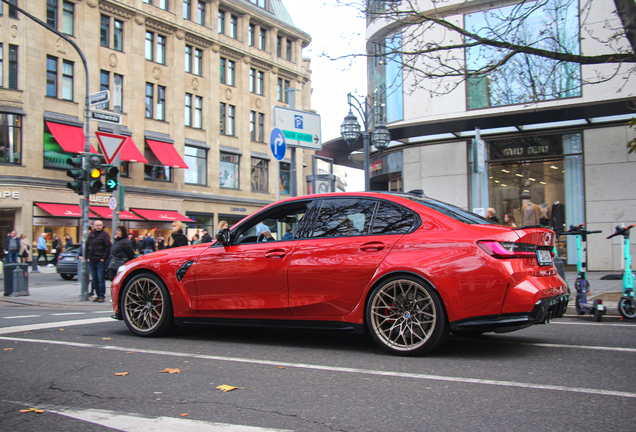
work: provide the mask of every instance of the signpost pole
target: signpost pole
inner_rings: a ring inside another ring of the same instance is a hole
[[[290,170],[290,195],[293,197],[297,196],[297,179],[296,152],[296,146],[290,146],[291,153],[290,155],[291,159]],[[296,89],[292,88],[288,88],[284,90],[286,91],[290,109],[295,109],[295,93]],[[280,161],[278,164],[280,165]]]
[[[122,112],[121,101],[121,78],[115,73],[114,83],[113,102],[113,112],[118,115]],[[119,217],[120,209],[119,205],[112,211],[112,237],[115,237],[117,227],[119,224]],[[119,151],[111,164],[116,167],[118,171],[117,178],[116,180],[119,181],[119,179],[121,168],[121,163],[120,152]],[[120,124],[115,124],[113,127],[113,135],[121,135],[121,128]],[[113,191],[113,195],[112,196],[116,198],[117,193]]]

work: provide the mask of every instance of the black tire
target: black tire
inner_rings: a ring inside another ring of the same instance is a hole
[[[171,299],[169,292],[162,280],[153,273],[140,273],[127,282],[121,293],[120,306],[124,321],[131,332],[138,336],[149,337],[159,337],[167,334],[174,329],[174,320]]]
[[[595,300],[593,304],[594,313],[593,311],[594,320],[599,323],[602,319],[604,312],[604,310],[599,310],[598,306],[599,304],[598,300]]]
[[[76,275],[70,274],[60,274],[61,278],[65,280],[72,280],[75,276]]]
[[[385,350],[395,355],[408,356],[420,355],[431,351],[444,341],[448,334],[448,325],[445,309],[437,292],[430,286],[415,278],[407,276],[396,276],[385,281],[375,287],[368,299],[365,311],[365,321],[369,331],[375,342]]]
[[[575,304],[575,308],[577,315],[584,315],[585,313],[582,309],[580,303],[582,299],[583,298],[579,295],[576,296]]]
[[[636,318],[636,303],[630,298],[626,297],[622,297],[618,304],[618,310],[621,316],[626,319],[632,319]]]

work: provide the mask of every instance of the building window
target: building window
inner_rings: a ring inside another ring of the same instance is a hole
[[[10,114],[0,113],[0,163],[13,164],[21,165],[22,159],[21,152],[22,150],[22,131],[21,127],[22,121],[22,116]]]
[[[250,46],[254,46],[255,42],[255,33],[254,35],[255,30],[255,26],[253,24],[249,24],[248,27],[248,45]]]
[[[230,32],[229,36],[232,38],[237,39],[238,37],[238,17],[231,15],[230,24]]]
[[[264,72],[251,68],[250,71],[250,92],[260,95],[264,95]]]
[[[18,89],[18,45],[9,45],[9,89]]]
[[[63,61],[62,76],[62,99],[72,101],[74,94],[74,63],[66,60]]]
[[[145,56],[146,60],[153,61],[154,57],[153,53],[154,51],[154,33],[146,31],[145,46]]]
[[[224,135],[233,136],[235,135],[235,123],[236,107],[233,105],[229,105],[224,103],[220,103],[220,127],[219,132]]]
[[[220,104],[220,118],[219,133],[223,135],[227,134],[226,133],[226,110],[227,104],[226,104],[222,102]]]
[[[286,59],[290,61],[292,60],[292,42],[288,40],[286,42]]]
[[[256,139],[256,112],[254,111],[250,111],[250,139],[253,141],[257,140]]]
[[[266,7],[265,2],[266,4],[266,0],[249,0],[249,2],[262,8],[264,8]]]
[[[258,48],[262,50],[265,50],[266,44],[266,30],[261,28],[259,36],[259,41]]]
[[[100,91],[109,90],[109,85],[110,77],[109,79],[110,72],[102,70],[100,72]]]
[[[168,166],[164,166],[158,159],[151,149],[146,145],[144,153],[144,157],[148,160],[148,164],[144,164],[144,178],[147,180],[154,180],[159,181],[170,182],[171,178],[172,168]]]
[[[187,45],[185,47],[185,72],[190,73],[192,72],[192,53],[193,49],[191,46]]]
[[[130,162],[126,161],[121,161],[120,164],[120,177],[126,178],[130,178],[131,176],[131,167]]]
[[[252,157],[251,160],[251,188],[252,192],[268,193],[268,161],[264,159]]]
[[[466,84],[467,104],[469,109],[518,104],[581,96],[581,66],[577,63],[570,63],[521,53],[517,53],[508,62],[497,67],[496,71],[485,75],[474,75],[469,77]],[[580,54],[579,3],[574,1],[566,2],[531,2],[465,15],[465,28],[485,38],[495,38],[503,43],[511,43],[530,46],[540,41],[542,50],[576,54]],[[500,61],[511,54],[510,50],[478,45],[466,49],[466,67],[469,72],[477,73]],[[500,29],[512,22],[518,20],[525,24],[522,32],[501,33]]]
[[[153,118],[154,106],[154,85],[146,82],[145,110],[145,118]]]
[[[280,189],[280,193],[284,195],[290,195],[291,165],[290,163],[283,162],[279,162],[279,167]]]
[[[158,85],[157,84],[156,104],[154,104],[154,84],[146,83],[146,87],[145,108],[146,106],[145,117],[148,118],[153,118],[157,120],[163,121],[165,120],[166,98],[166,87]],[[154,111],[154,117],[152,116]]]
[[[46,96],[53,97],[57,98],[57,57],[47,56],[46,68],[47,74]]]
[[[184,122],[185,126],[190,127],[192,126],[192,111],[193,113],[192,106],[192,94],[186,93],[185,96],[185,103]]]
[[[9,6],[9,13],[8,13],[10,18],[14,18],[16,19],[18,18],[17,9],[13,6],[17,6],[17,0],[10,0],[8,1],[12,4],[10,5]]]
[[[222,57],[220,59],[220,83],[226,84],[226,59]]]
[[[57,29],[57,21],[58,7],[58,3],[57,5],[58,0],[47,0],[46,8],[47,14],[47,25],[53,29]]]
[[[277,36],[277,47],[276,49],[277,57],[282,57],[282,38],[281,36]]]
[[[239,189],[240,185],[240,156],[238,155],[220,152],[220,187],[224,188]]]
[[[166,41],[166,37],[161,35],[157,35],[156,57],[156,62],[160,64],[165,64]]]
[[[188,168],[184,170],[184,182],[188,184],[203,185],[203,186],[207,185],[207,150],[191,146],[184,146],[184,160]]]
[[[200,25],[204,26],[205,24],[205,3],[200,0],[198,1],[197,16],[197,23]]]
[[[67,1],[63,1],[62,25],[62,32],[68,35],[74,35],[74,3]]]
[[[109,47],[110,33],[110,17],[102,14],[100,21],[100,45],[104,47]]]
[[[264,142],[265,130],[264,132],[265,124],[265,114],[263,113],[258,113],[258,130],[257,141],[260,142]]]
[[[218,13],[217,26],[217,30],[218,34],[225,34],[225,12],[219,9]]]
[[[114,20],[113,43],[113,49],[120,51],[123,51],[123,21],[118,20]]]
[[[202,74],[203,54],[203,50],[196,48],[194,50],[195,55],[194,58],[194,62],[193,73],[196,75],[201,76]]]
[[[168,6],[169,0],[158,0],[158,7],[163,10],[168,10]]]
[[[221,57],[220,60],[220,82],[231,86],[235,86],[235,62]]]
[[[201,129],[202,127],[202,108],[203,102],[202,100],[203,98],[199,96],[195,96],[195,106],[193,123],[193,127],[196,128]]]
[[[256,83],[256,70],[252,68],[250,68],[249,83],[249,89],[251,93],[255,93]]]
[[[288,103],[288,91],[286,91],[290,86],[290,82],[291,81],[280,78],[278,79],[277,92],[277,100],[281,102]]]
[[[191,0],[183,0],[183,19],[190,20],[191,18]]]

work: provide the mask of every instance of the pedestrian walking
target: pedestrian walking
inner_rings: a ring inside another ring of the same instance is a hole
[[[157,250],[163,250],[165,247],[165,241],[163,236],[161,235],[159,235],[157,239]]]
[[[53,266],[48,261],[47,255],[48,249],[46,242],[46,233],[43,232],[38,238],[36,248],[38,252],[38,256],[36,261],[39,266],[40,257],[44,257],[46,267]]]
[[[26,234],[22,234],[21,236],[20,234],[20,249],[19,254],[20,262],[25,264],[28,260],[29,256],[30,245],[28,240],[25,235]]]
[[[212,239],[206,228],[202,229],[202,231],[203,234],[201,239],[201,243],[205,243],[212,242]]]
[[[65,251],[69,249],[73,244],[73,240],[71,236],[69,234],[65,234],[65,244],[64,249]]]
[[[168,240],[168,244],[166,248],[173,248],[188,245],[188,241],[187,237],[183,233],[183,225],[181,221],[174,221],[172,224],[172,233],[170,239]]]
[[[155,251],[156,241],[153,236],[151,232],[148,232],[145,238],[143,238],[141,248],[143,254],[147,254],[151,253]]]
[[[93,301],[96,302],[104,302],[106,290],[105,283],[105,278],[106,262],[109,258],[112,245],[109,234],[103,230],[103,223],[100,219],[94,222],[94,230],[88,235],[87,250],[87,258],[89,262],[90,270],[92,277],[93,288],[97,296]]]
[[[9,235],[5,243],[4,248],[7,253],[8,257],[7,259],[7,263],[18,263],[18,257],[20,249],[20,240],[17,236],[16,230],[12,230]]]
[[[135,256],[131,241],[128,237],[128,229],[124,226],[118,226],[116,232],[114,241],[111,248],[111,258],[108,269],[110,279],[113,279],[116,274],[119,267],[134,258]]]
[[[54,233],[52,237],[52,246],[51,253],[53,254],[53,258],[52,263],[55,267],[57,265],[59,254],[61,253],[62,243],[61,239],[59,238],[57,234]]]
[[[496,217],[496,212],[494,208],[488,208],[486,211],[486,218],[496,223],[499,223],[499,220],[497,216]]]

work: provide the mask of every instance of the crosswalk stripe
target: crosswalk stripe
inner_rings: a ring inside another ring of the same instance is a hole
[[[41,323],[0,328],[0,334],[5,334],[36,330],[52,328],[73,326],[91,324],[110,322],[113,320],[109,317],[103,317],[101,318],[94,318],[78,320],[73,320]]]
[[[15,319],[28,318],[41,317],[41,315],[24,315],[22,316],[13,316],[3,317],[1,318],[8,319]]]

